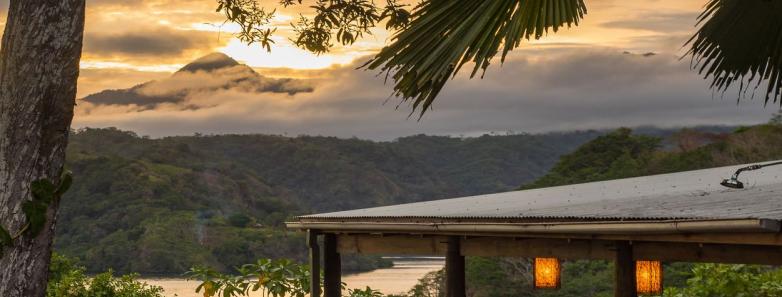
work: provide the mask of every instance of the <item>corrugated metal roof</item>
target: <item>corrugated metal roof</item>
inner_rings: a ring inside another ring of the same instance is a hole
[[[740,179],[747,187],[741,190],[725,188],[718,183],[731,176],[735,170],[746,165],[739,165],[701,170],[539,189],[519,191],[389,206],[304,216],[298,217],[298,221],[328,221],[367,220],[371,221],[416,220],[545,220],[611,221],[618,220],[693,220],[716,219],[765,219],[782,220],[782,166],[770,167],[742,173]]]

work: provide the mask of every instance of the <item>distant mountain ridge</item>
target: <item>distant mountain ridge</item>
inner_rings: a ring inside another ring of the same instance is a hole
[[[164,105],[170,108],[183,110],[197,109],[204,107],[190,102],[193,97],[206,96],[220,92],[231,91],[263,97],[265,93],[284,93],[292,95],[302,92],[312,92],[314,88],[302,80],[287,78],[269,78],[259,74],[250,67],[241,63],[222,53],[212,53],[196,60],[184,66],[169,77],[160,80],[146,82],[127,89],[105,90],[85,97],[79,100],[96,105],[108,105],[133,107],[140,111],[158,108]]]

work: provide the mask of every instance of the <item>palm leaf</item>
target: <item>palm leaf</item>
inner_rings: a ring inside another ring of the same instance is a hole
[[[462,66],[469,62],[474,62],[471,77],[488,68],[492,59],[502,50],[502,62],[509,51],[519,46],[523,39],[538,39],[546,34],[550,28],[555,32],[562,26],[576,25],[586,12],[586,7],[583,0],[476,0],[472,1],[432,0],[419,4],[414,10],[411,23],[393,36],[391,44],[384,48],[372,59],[362,67],[380,71],[392,77],[395,83],[394,95],[402,98],[403,102],[412,101],[412,113],[419,109],[421,117],[427,111],[447,81],[457,74]]]
[[[765,102],[776,102],[782,97],[782,1],[774,0],[711,0],[706,4],[704,12],[699,16],[700,28],[688,42],[691,47],[688,53],[692,55],[692,66],[707,79],[711,79],[711,88],[723,93],[738,82],[740,94],[751,88],[757,89],[761,84],[766,83]]]

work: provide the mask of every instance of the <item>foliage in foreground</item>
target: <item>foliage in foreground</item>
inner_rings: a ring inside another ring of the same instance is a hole
[[[199,281],[200,285],[196,289],[196,293],[202,293],[204,297],[220,296],[227,297],[249,296],[251,292],[261,291],[265,297],[306,297],[310,292],[311,285],[310,278],[310,266],[296,263],[288,259],[260,259],[256,263],[243,265],[237,268],[239,275],[230,275],[220,273],[211,268],[201,266],[192,268],[185,274],[189,279]],[[348,297],[383,297],[380,292],[367,287],[363,289],[347,289]]]
[[[86,276],[84,267],[79,266],[69,259],[63,256],[53,253],[50,268],[50,279],[47,288],[47,297],[164,297],[162,288],[154,286],[141,282],[136,279],[137,275],[132,274],[115,277],[111,270],[94,276]]]
[[[665,291],[665,296],[678,297],[732,297],[737,296],[770,297],[782,296],[782,270],[770,268],[766,266],[744,265],[704,264],[698,264],[693,269],[693,277],[687,281],[687,287],[683,288],[668,287]]]
[[[251,292],[262,290],[265,296],[282,297],[286,296],[303,297],[310,292],[310,274],[308,266],[295,263],[288,259],[271,260],[267,259],[260,259],[256,263],[243,265],[237,268],[238,275],[222,274],[211,268],[202,266],[193,267],[185,274],[189,279],[196,280],[201,283],[196,289],[196,293],[203,293],[204,297],[217,296],[247,296]]]

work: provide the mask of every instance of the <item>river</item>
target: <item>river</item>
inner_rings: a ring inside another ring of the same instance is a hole
[[[343,276],[342,280],[346,283],[347,288],[364,288],[368,286],[385,294],[396,294],[405,293],[416,284],[419,279],[429,272],[441,269],[444,265],[444,259],[440,258],[390,258],[394,263],[393,268],[380,269],[368,272]],[[203,295],[195,293],[195,289],[199,284],[195,281],[189,281],[185,279],[173,278],[156,278],[152,279],[140,279],[148,284],[162,287],[165,291],[165,296],[170,297],[176,296],[181,297],[202,297]],[[261,293],[257,292],[251,297],[261,297]]]

